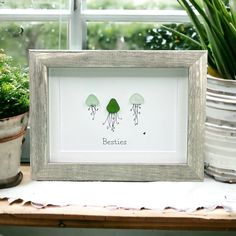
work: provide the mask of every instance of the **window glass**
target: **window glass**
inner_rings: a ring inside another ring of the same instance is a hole
[[[3,8],[7,8],[14,9],[19,8],[23,9],[27,8],[40,9],[68,9],[70,0],[0,0],[0,9]]]
[[[4,50],[8,55],[12,56],[14,61],[23,65],[27,65],[28,61],[28,49],[67,49],[67,22],[0,22],[0,48]]]
[[[126,0],[87,0],[87,8],[90,9],[153,9],[182,9],[176,0],[127,0]]]
[[[88,24],[87,49],[103,49],[110,50],[114,49],[127,50],[136,50],[140,49],[151,50],[164,50],[193,49],[200,49],[194,44],[190,43],[190,41],[175,34],[165,28],[163,28],[161,24],[153,23],[102,23],[92,22]],[[186,34],[195,40],[199,40],[199,39],[193,27],[190,23],[179,24],[173,23],[166,24],[166,26]]]

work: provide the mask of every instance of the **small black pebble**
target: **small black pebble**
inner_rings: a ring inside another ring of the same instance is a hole
[[[143,132],[143,135],[147,134],[145,133],[147,132]]]

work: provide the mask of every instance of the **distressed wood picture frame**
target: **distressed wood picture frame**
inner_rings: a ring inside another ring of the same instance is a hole
[[[65,180],[88,181],[202,181],[204,176],[203,144],[204,140],[205,101],[207,66],[207,51],[91,51],[87,50],[77,51],[60,51],[30,50],[29,56],[30,72],[30,159],[32,171],[32,180]]]

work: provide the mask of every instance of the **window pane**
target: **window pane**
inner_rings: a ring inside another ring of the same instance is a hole
[[[28,65],[28,49],[67,49],[67,22],[58,23],[60,22],[19,22],[15,23],[11,22],[0,22],[0,46],[8,55],[12,56],[15,62],[24,65]]]
[[[87,0],[87,8],[90,9],[182,9],[176,0],[127,0],[99,0],[101,1],[95,0]]]
[[[92,22],[88,24],[87,49],[102,49],[113,50],[111,49],[130,50],[142,49],[149,50],[161,50],[196,49],[200,49],[199,47],[189,42],[189,40],[184,39],[170,32],[169,30],[162,28],[160,24],[155,23],[151,24],[143,23],[92,23]],[[190,23],[180,24],[172,23],[164,24],[184,34],[186,34],[195,40],[199,40],[198,36],[193,27]]]
[[[19,8],[23,9],[27,8],[40,9],[68,9],[70,0],[53,0],[55,1],[49,0],[1,0],[0,3],[0,8],[7,8],[14,9]]]

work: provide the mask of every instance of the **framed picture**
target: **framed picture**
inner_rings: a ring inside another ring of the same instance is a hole
[[[30,110],[31,124],[31,154],[32,178],[38,180],[70,180],[93,181],[198,181],[203,180],[203,150],[205,111],[205,90],[207,67],[207,51],[44,51],[30,50],[30,74],[31,106]]]

